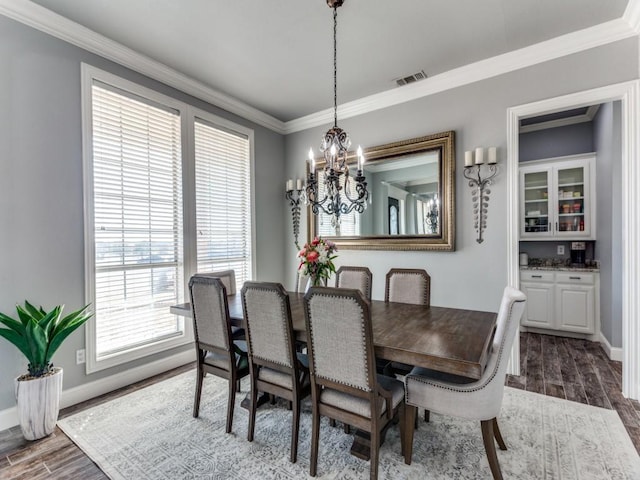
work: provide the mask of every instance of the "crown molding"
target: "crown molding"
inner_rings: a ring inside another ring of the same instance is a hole
[[[288,122],[283,122],[235,98],[222,93],[173,69],[74,22],[41,6],[26,0],[0,0],[0,14],[84,49],[177,89],[257,124],[284,135],[331,123],[333,119],[333,109],[329,108]],[[631,37],[640,34],[640,0],[630,0],[622,18],[614,20],[514,51],[457,68],[412,84],[396,88],[339,105],[338,110],[340,118],[349,118],[414,100],[547,61]]]
[[[119,64],[239,116],[281,134],[285,134],[283,122],[230,96],[226,95],[171,68],[49,10],[41,6],[26,0],[0,0],[0,14]]]
[[[585,29],[561,36],[527,47],[460,67],[428,78],[424,80],[339,105],[338,112],[340,118],[345,119],[403,103],[527,67],[575,53],[621,40],[638,35],[626,20],[620,18]],[[292,120],[285,123],[285,133],[288,134],[333,122],[333,109],[327,109],[322,111]],[[631,0],[635,4],[639,4],[640,0]]]
[[[626,21],[636,34],[640,34],[640,0],[629,0],[626,8],[622,18]]]
[[[579,115],[575,115],[570,117],[557,119],[538,123],[522,126],[520,128],[520,133],[526,133],[560,127],[589,122],[592,122],[599,109],[600,105],[590,105],[585,114]]]

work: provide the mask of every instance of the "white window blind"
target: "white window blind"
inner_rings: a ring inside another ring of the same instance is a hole
[[[196,192],[197,272],[207,272],[231,269],[235,270],[238,291],[246,280],[251,280],[251,221],[250,198],[250,141],[245,135],[196,119],[194,131]]]
[[[169,306],[182,301],[183,282],[182,253],[182,211],[181,132],[179,112],[95,81],[92,86],[92,125],[93,205],[95,256],[95,284],[94,301],[96,329],[96,359],[183,334],[183,321],[169,312]]]
[[[354,211],[346,215],[340,214],[340,236],[356,236],[360,234],[360,214]],[[331,216],[321,211],[317,218],[318,226],[317,231],[319,236],[333,236],[337,234],[331,222]],[[318,189],[319,193],[318,198],[321,199],[326,195],[326,189],[324,181],[325,174],[323,170],[319,170],[317,175],[318,183]],[[343,189],[341,192],[341,198],[344,197],[344,176],[340,176],[340,184]],[[355,192],[352,191],[350,195],[355,196]]]

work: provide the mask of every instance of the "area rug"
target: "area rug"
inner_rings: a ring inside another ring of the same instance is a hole
[[[232,434],[225,434],[227,382],[209,375],[205,378],[199,419],[191,416],[196,371],[191,371],[60,420],[59,427],[113,480],[242,479],[308,479],[311,429],[310,401],[304,402],[301,418],[298,460],[296,464],[289,463],[291,414],[282,402],[261,407],[257,414],[255,436],[253,443],[247,441],[248,412],[239,405],[249,385],[245,380],[237,397]],[[640,479],[640,459],[616,412],[514,389],[506,388],[502,412],[498,422],[509,450],[497,452],[505,479]],[[381,449],[379,479],[490,479],[491,475],[484,451],[479,423],[432,414],[430,423],[421,422],[415,434],[412,465],[405,465],[400,453],[399,431],[397,425],[391,428]],[[317,478],[330,479],[369,479],[369,464],[349,454],[352,438],[339,427],[332,427],[322,418]]]

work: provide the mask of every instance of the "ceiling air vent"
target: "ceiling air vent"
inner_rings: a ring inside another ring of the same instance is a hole
[[[427,78],[427,77],[426,73],[422,70],[421,71],[405,77],[397,79],[396,82],[398,86],[401,86],[409,84],[418,81],[422,80]]]

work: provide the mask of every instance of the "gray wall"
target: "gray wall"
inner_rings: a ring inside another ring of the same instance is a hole
[[[284,140],[282,136],[64,42],[0,16],[0,180],[0,311],[13,314],[15,304],[25,299],[49,307],[63,302],[69,311],[84,304],[83,223],[80,69],[81,62],[85,62],[156,90],[253,129],[255,133],[255,168],[256,188],[257,264],[258,278],[283,279],[283,250],[279,247],[284,241],[286,228],[283,202]],[[139,360],[132,363],[86,376],[83,365],[75,365],[75,349],[84,348],[84,329],[70,337],[54,357],[54,362],[65,369],[64,388],[68,389],[163,357],[177,350]],[[0,411],[15,405],[12,379],[26,371],[22,355],[6,341],[0,341]]]
[[[339,251],[338,264],[367,265],[373,271],[373,298],[383,299],[384,277],[390,267],[422,267],[428,270],[432,278],[432,303],[436,305],[497,311],[503,288],[507,282],[507,231],[506,216],[507,188],[505,175],[506,145],[506,112],[509,107],[638,78],[638,41],[634,38],[576,54],[385,109],[339,121],[341,127],[349,132],[354,143],[364,146],[372,146],[443,131],[456,130],[456,252],[411,252]],[[477,146],[497,146],[500,172],[492,189],[485,240],[482,244],[475,243],[470,189],[462,176],[465,150],[470,150]],[[303,175],[305,154],[311,145],[315,148],[328,125],[288,135],[286,139],[287,178]],[[293,286],[296,266],[294,249],[286,248],[289,282]],[[358,68],[353,64],[344,68]]]
[[[520,134],[519,139],[519,161],[524,162],[534,160],[551,158],[569,155],[585,153],[589,153],[594,151],[592,125],[591,121],[577,124],[554,128]]]
[[[600,260],[600,309],[602,333],[613,347],[622,347],[622,234],[621,211],[622,204],[621,189],[621,106],[619,101],[602,105],[594,120],[594,144],[597,154],[596,169],[597,179],[597,227],[596,258]]]

